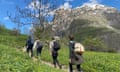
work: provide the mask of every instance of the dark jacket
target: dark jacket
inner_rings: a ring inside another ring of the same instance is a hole
[[[33,40],[30,38],[28,38],[26,42],[26,46],[31,47],[33,46]]]
[[[75,41],[69,41],[69,58],[72,58],[74,55],[74,47]]]
[[[74,50],[75,41],[69,41],[69,57],[71,60],[71,64],[81,64],[83,61],[82,55],[75,53]]]

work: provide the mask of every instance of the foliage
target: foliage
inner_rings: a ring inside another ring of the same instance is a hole
[[[22,8],[17,5],[15,9],[16,11],[14,15],[12,15],[12,14],[8,12],[8,14],[7,14],[10,20],[17,25],[17,30],[20,30],[20,26],[21,27],[25,25],[29,25],[30,27],[32,24],[33,28],[36,24],[37,25],[41,27],[43,28],[40,28],[43,32],[46,25],[45,24],[45,23],[49,24],[47,23],[51,21],[49,20],[51,16],[51,20],[53,20],[52,17],[54,17],[54,14],[50,12],[54,12],[52,11],[57,8],[57,0],[23,0],[25,5],[27,5],[23,8]]]
[[[4,25],[0,24],[0,34],[3,35],[9,35],[13,32],[10,30],[6,29],[6,27]]]
[[[75,40],[82,43],[86,46],[87,50],[91,50],[94,51],[92,50],[97,51],[110,51],[108,50],[112,51],[111,50],[108,46],[109,45],[105,44],[105,41],[101,40],[101,36],[103,36],[108,33],[110,32],[107,28],[101,27],[97,27],[89,26],[95,22],[90,21],[86,19],[77,19],[79,20],[75,20],[71,23],[69,31],[70,31],[70,34],[73,34],[75,36]]]
[[[13,28],[13,30],[8,29],[3,25],[5,24],[1,25],[3,24],[0,24],[0,31],[1,35],[9,35],[16,36],[21,35],[20,32],[20,31],[15,28]]]
[[[63,72],[63,71],[58,69],[52,68],[48,66],[43,64],[39,61],[37,62],[33,62],[28,56],[28,55],[23,53],[16,49],[15,50],[15,46],[23,46],[25,42],[27,36],[23,35],[17,37],[8,35],[0,35],[0,72],[49,72]],[[81,65],[84,72],[119,72],[120,70],[120,55],[116,53],[112,53],[96,52],[90,52],[86,51],[83,55],[84,61],[85,62]],[[61,44],[61,49],[60,49],[58,58],[60,62],[62,65],[66,65],[68,68],[69,54],[69,50],[67,42],[68,42],[67,39],[62,39],[64,40],[60,40]],[[45,61],[53,63],[52,62],[52,58],[50,54],[49,47],[46,45],[43,50],[42,53],[41,59]],[[99,47],[99,45],[104,47],[104,46],[99,39],[96,39],[92,37],[88,37],[88,39],[86,38],[84,42],[85,44],[89,46],[89,43],[97,47]]]
[[[119,72],[120,70],[119,65],[120,67],[120,57],[119,57],[120,55],[116,53],[111,53],[97,52],[90,52],[86,51],[83,55],[84,61],[83,65],[82,63],[81,65],[84,72]],[[66,65],[68,67],[69,56],[68,58],[69,54],[69,50],[67,46],[63,44],[62,43],[62,47],[60,51],[59,50],[59,54],[58,58],[60,62],[62,65]],[[52,57],[50,56],[50,52],[48,48],[49,47],[45,47],[42,53],[42,59],[45,61],[51,62],[52,64]]]
[[[99,28],[90,26],[88,26],[94,22],[88,20],[82,19],[77,19],[79,20],[74,20],[71,24],[69,30],[71,35],[72,33],[75,37],[75,40],[79,41],[83,41],[84,40],[88,37],[93,37],[93,38],[103,33],[104,33],[104,31],[108,29],[104,28]]]
[[[13,31],[8,29],[4,26],[1,26],[0,24],[0,43],[8,46],[19,47],[20,47],[24,46],[27,38],[27,35],[20,34],[17,36],[13,34]]]
[[[50,26],[47,26],[43,32],[41,28],[42,27],[35,27],[35,33],[34,33],[36,38],[37,37],[40,39],[46,39],[47,40],[51,35],[52,37],[51,28]]]
[[[28,55],[21,52],[20,51],[13,48],[9,46],[7,46],[0,44],[0,72],[49,72],[47,71],[52,72],[64,72],[64,71],[50,67],[41,63],[40,61],[35,62],[34,63]]]
[[[107,46],[106,48],[105,44],[103,44],[102,40],[98,39],[100,38],[95,38],[90,37],[86,38],[83,42],[83,43],[85,46],[86,50],[97,51],[106,51],[106,50]]]
[[[27,53],[26,53],[20,52],[22,51],[18,49],[15,47],[19,47],[22,48],[25,44],[27,37],[26,35],[22,35],[15,37],[17,36],[11,36],[10,34],[4,35],[6,34],[1,34],[0,37],[0,72],[64,72],[64,71],[54,68],[48,66],[43,64],[43,62],[42,64],[40,60],[39,60],[35,62],[33,62],[33,60],[29,57]]]
[[[13,36],[7,35],[8,36],[0,35],[0,43],[8,46],[17,47],[23,47],[25,44],[27,37],[28,36],[23,35],[19,36],[15,37],[17,36]]]

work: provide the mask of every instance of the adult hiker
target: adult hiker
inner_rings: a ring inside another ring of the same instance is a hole
[[[78,72],[82,72],[81,68],[81,64],[83,61],[82,54],[79,54],[74,51],[75,46],[74,48],[75,44],[74,38],[71,34],[69,37],[69,71],[72,72],[73,72],[73,65],[76,65],[77,69]]]
[[[36,38],[35,43],[34,41],[33,49],[36,49],[37,57],[39,56],[37,55],[41,55],[42,50],[43,46],[43,43],[38,39],[40,38]]]
[[[34,41],[31,36],[29,36],[26,42],[27,53],[32,55],[29,56],[33,57],[33,45]]]
[[[60,66],[59,62],[57,58],[58,56],[58,52],[60,48],[60,45],[58,41],[56,40],[54,39],[56,38],[52,38],[52,42],[51,40],[49,44],[50,50],[50,52],[52,56],[54,66],[56,69],[56,63],[58,65],[61,70],[61,64]]]

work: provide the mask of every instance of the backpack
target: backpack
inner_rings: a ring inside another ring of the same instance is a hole
[[[60,44],[56,41],[54,41],[53,49],[54,51],[58,51],[60,48]]]
[[[74,52],[75,52],[79,54],[83,54],[85,50],[83,45],[80,43],[75,43],[74,48]]]
[[[38,47],[42,48],[43,46],[42,42],[38,41],[37,42],[37,49]]]
[[[33,45],[33,43],[31,39],[28,39],[27,44],[29,46]]]

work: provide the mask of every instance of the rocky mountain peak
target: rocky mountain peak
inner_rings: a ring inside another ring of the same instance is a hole
[[[92,4],[88,3],[83,5],[82,6],[71,9],[68,9],[60,8],[56,10],[55,15],[54,23],[58,25],[59,27],[63,27],[63,28],[65,31],[68,27],[69,29],[69,26],[74,19],[84,18],[85,19],[91,20],[92,17],[94,19],[96,17],[100,19],[100,18],[103,19],[104,17],[105,16],[109,14],[110,15],[114,13],[114,14],[118,14],[120,12],[116,11],[118,10],[112,7],[110,7],[100,4]]]
[[[53,22],[55,25],[54,30],[60,32],[65,32],[65,34],[74,33],[76,35],[78,35],[78,39],[80,35],[78,34],[84,33],[82,34],[86,36],[85,37],[83,36],[85,38],[86,38],[91,35],[92,35],[96,36],[102,40],[104,43],[105,41],[106,47],[107,45],[109,49],[111,47],[117,49],[118,51],[118,49],[120,50],[118,42],[119,44],[120,42],[120,12],[116,9],[112,7],[107,6],[99,4],[85,4],[81,6],[76,8],[70,9],[65,9],[61,8],[56,10],[55,15],[54,22]],[[92,29],[97,29],[95,30],[90,30]],[[97,33],[101,33],[99,34]],[[98,36],[96,35],[100,35]]]
[[[89,11],[93,11],[104,12],[111,13],[118,12],[116,11],[118,10],[113,7],[109,7],[101,4],[94,4],[89,3],[85,4],[79,7],[76,7],[74,10]]]

